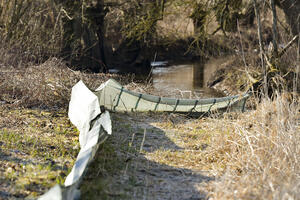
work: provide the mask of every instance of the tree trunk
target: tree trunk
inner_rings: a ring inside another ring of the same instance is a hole
[[[62,53],[65,59],[68,60],[72,67],[82,70],[88,70],[94,72],[106,72],[106,65],[104,53],[104,34],[103,32],[104,28],[103,21],[104,23],[105,12],[103,4],[103,1],[97,1],[96,5],[91,4],[87,4],[87,2],[69,2],[71,1],[62,3],[66,16],[63,20],[64,32],[64,46],[62,50]]]

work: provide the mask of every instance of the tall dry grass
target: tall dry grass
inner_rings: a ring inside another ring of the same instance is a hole
[[[68,68],[62,60],[55,58],[51,58],[41,64],[25,63],[28,67],[22,67],[23,65],[17,68],[10,66],[0,65],[0,100],[1,102],[10,106],[33,108],[31,107],[51,109],[60,108],[67,108],[69,101],[72,87],[81,79],[91,89],[95,89],[102,83],[106,81],[110,78],[113,78],[124,84],[132,82],[132,76],[124,76],[109,74],[101,74],[87,73],[78,71],[74,71]]]
[[[68,13],[64,10],[63,3],[59,1],[43,1],[39,0],[35,1],[27,0],[1,0],[0,3],[0,96],[0,102],[12,106],[48,108],[56,108],[67,107],[70,95],[71,89],[77,81],[82,80],[92,88],[96,87],[109,78],[113,77],[124,83],[128,83],[131,78],[112,75],[95,74],[80,72],[76,72],[70,69],[62,60],[61,52],[63,47],[64,29],[63,24],[65,20],[69,20]]]
[[[232,131],[232,133],[215,137],[215,141],[224,152],[227,165],[225,172],[214,184],[214,189],[211,195],[213,199],[300,199],[300,105],[295,103],[291,103],[289,98],[284,95],[278,95],[275,100],[264,99],[257,107],[257,110],[240,115],[236,121],[224,124],[224,128]]]
[[[0,3],[0,35],[2,39],[1,42],[4,41],[6,42],[5,48],[9,49],[13,53],[22,52],[22,56],[36,62],[37,61],[44,60],[59,53],[62,46],[63,34],[62,19],[64,16],[62,10],[62,6],[59,4],[55,4],[54,1],[47,1],[15,0],[2,0]],[[5,43],[1,43],[2,48]]]

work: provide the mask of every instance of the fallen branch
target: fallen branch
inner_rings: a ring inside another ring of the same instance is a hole
[[[286,52],[291,45],[298,39],[298,35],[297,35],[284,47],[278,55],[278,59],[279,58],[286,53]]]

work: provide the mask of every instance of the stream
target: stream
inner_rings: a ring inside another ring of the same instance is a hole
[[[172,94],[176,94],[183,98],[193,98],[197,97],[201,98],[220,97],[224,96],[223,93],[215,90],[206,86],[208,81],[215,71],[224,67],[227,62],[233,58],[233,56],[224,56],[226,57],[215,58],[211,59],[204,64],[204,61],[190,62],[175,64],[171,64],[170,66],[154,67],[152,71],[152,80],[154,88],[161,94],[164,96],[172,96]]]

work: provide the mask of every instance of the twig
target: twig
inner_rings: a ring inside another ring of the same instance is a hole
[[[149,84],[151,80],[151,76],[153,72],[153,68],[155,67],[151,66],[151,69],[146,79],[147,83]],[[153,62],[155,62],[157,57],[157,50],[155,53]]]
[[[278,58],[280,58],[287,50],[297,39],[298,37],[298,35],[296,35],[283,49],[278,55]]]
[[[133,132],[131,140],[130,144],[129,142],[129,147],[132,147],[133,145],[134,140],[135,136],[135,133]]]
[[[145,127],[144,132],[144,134],[142,142],[140,148],[140,154],[142,152],[144,143],[145,142],[146,132],[147,132]]]
[[[211,34],[214,35],[220,30],[221,30],[221,26],[220,26]]]
[[[273,43],[275,56],[277,57],[278,51],[278,47],[277,42],[278,38],[277,25],[277,16],[274,0],[270,0],[271,4],[272,16],[273,22],[272,26],[273,32]]]
[[[69,20],[73,20],[73,18],[69,15],[65,9],[61,8],[61,12],[62,10],[63,12]]]
[[[297,55],[297,61],[296,74],[295,72],[294,78],[293,89],[294,95],[296,95],[298,87],[299,72],[300,68],[299,70],[300,66],[300,40],[298,36],[298,40]],[[299,36],[300,34],[300,33],[298,34]],[[293,99],[296,100],[296,98]]]
[[[243,45],[241,34],[239,24],[238,18],[237,20],[237,28],[240,40],[241,48],[242,52],[242,56],[244,64],[246,68],[246,70],[248,70],[248,66],[246,62],[244,50]]]

